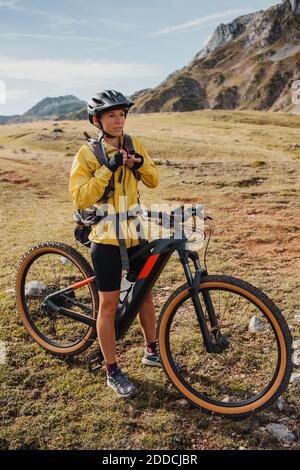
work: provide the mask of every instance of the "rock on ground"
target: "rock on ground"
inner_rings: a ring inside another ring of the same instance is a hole
[[[294,442],[296,439],[295,435],[285,426],[281,424],[273,423],[270,424],[266,426],[266,430],[272,434],[274,436],[281,442],[290,444]]]

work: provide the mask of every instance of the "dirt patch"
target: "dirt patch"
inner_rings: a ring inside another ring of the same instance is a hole
[[[32,134],[32,132],[28,132],[28,133],[17,134],[9,135],[8,137],[16,140],[17,139],[28,136],[28,135]]]
[[[4,171],[0,171],[0,183],[9,183],[15,185],[21,185],[25,188],[29,190],[30,189],[36,189],[38,190],[37,195],[44,194],[48,197],[49,193],[44,193],[44,191],[41,191],[41,183],[38,181],[33,181],[32,179],[25,176],[15,171],[11,170],[12,171],[6,170]]]
[[[250,187],[259,185],[263,183],[263,182],[268,179],[264,177],[254,177],[252,178],[239,181],[236,185],[239,187]]]
[[[29,182],[29,179],[13,178],[2,178],[1,180],[0,178],[0,182],[7,182],[13,184],[18,184],[16,185],[23,184]]]
[[[13,173],[10,171],[1,171],[0,169],[0,177],[1,177],[8,174]]]
[[[45,191],[46,192],[37,192],[36,194],[39,200],[40,199],[46,199],[52,196],[51,195],[50,193]]]
[[[41,134],[36,137],[35,140],[40,141],[50,141],[62,139],[62,136],[59,134],[55,133],[54,135]]]
[[[16,172],[12,171],[5,171],[0,174],[0,183],[3,182],[7,182],[9,183],[18,185],[28,183],[30,182],[30,179],[19,176]]]
[[[197,203],[199,202],[199,198],[197,197],[187,198],[169,197],[166,199],[169,201],[174,201],[178,203],[185,204],[193,203]]]
[[[0,160],[2,160],[18,163],[18,164],[29,165],[30,163],[30,162],[19,159],[13,158],[4,157],[0,157]]]

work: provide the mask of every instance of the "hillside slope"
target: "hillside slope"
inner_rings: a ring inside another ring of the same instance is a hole
[[[293,110],[291,85],[294,81],[300,78],[300,22],[298,12],[300,12],[300,1],[293,2],[293,10],[289,1],[287,0],[264,11],[260,11],[240,17],[228,24],[219,25],[205,48],[200,51],[190,63],[161,83],[158,87],[140,94],[136,93],[136,104],[132,111],[143,113],[163,111],[190,111],[200,109],[230,109],[271,110]]]

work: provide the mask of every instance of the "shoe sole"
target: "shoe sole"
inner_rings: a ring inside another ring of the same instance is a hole
[[[162,368],[161,364],[152,362],[153,361],[150,361],[145,358],[144,359],[143,357],[142,362],[144,365],[148,365],[156,367],[158,367]]]
[[[118,397],[123,398],[130,398],[136,395],[138,391],[138,389],[137,389],[133,392],[130,393],[126,395],[119,394],[115,388],[108,383],[107,382],[107,386],[113,390]]]
[[[162,365],[155,363],[151,362],[153,361],[148,361],[145,357],[144,359],[143,357],[142,362],[144,365],[148,365],[156,367],[158,367],[162,368]],[[184,367],[179,365],[175,363],[176,368],[180,371],[185,369],[184,368]]]

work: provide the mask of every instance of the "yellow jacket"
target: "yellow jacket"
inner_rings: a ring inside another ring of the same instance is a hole
[[[102,197],[112,175],[114,175],[114,192],[108,200],[109,207],[108,213],[121,213],[135,208],[138,203],[138,182],[131,169],[125,166],[118,168],[114,173],[107,167],[99,163],[96,156],[90,148],[88,144],[84,144],[79,150],[74,158],[71,170],[69,184],[69,190],[71,194],[75,211],[76,209],[85,209],[93,204],[97,207],[101,207],[102,203],[97,201]],[[140,140],[136,136],[131,136],[132,141],[135,151],[144,157],[143,165],[137,170],[141,176],[141,180],[148,188],[155,188],[159,182],[159,178],[157,168]],[[109,244],[119,246],[119,242],[116,236],[114,225],[112,221],[106,221],[93,225],[89,239],[97,243]],[[130,221],[129,222],[123,221],[121,227],[125,239],[126,247],[136,246],[139,242],[135,224]],[[117,152],[116,148],[103,141],[108,158],[110,158]],[[123,175],[121,183],[118,181],[121,170],[123,168]],[[120,142],[123,144],[123,135]]]

